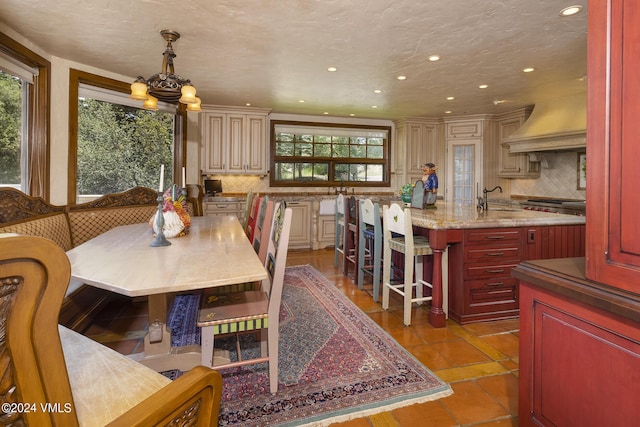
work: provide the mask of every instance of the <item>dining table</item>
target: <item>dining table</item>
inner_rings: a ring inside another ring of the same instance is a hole
[[[186,235],[169,239],[170,245],[155,247],[149,246],[154,239],[149,223],[127,225],[116,227],[68,251],[73,278],[89,285],[132,298],[148,297],[149,332],[144,339],[144,352],[133,356],[136,360],[157,371],[176,369],[186,371],[201,363],[200,345],[171,347],[171,332],[167,326],[168,311],[174,296],[179,293],[187,293],[222,286],[261,281],[268,277],[267,272],[246,235],[236,216],[205,216],[192,218],[190,227]]]

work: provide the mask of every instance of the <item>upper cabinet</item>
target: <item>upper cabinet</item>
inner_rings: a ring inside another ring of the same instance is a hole
[[[433,119],[409,119],[395,122],[396,130],[395,166],[394,171],[396,175],[402,175],[399,184],[410,182],[414,182],[423,177],[422,164],[429,162],[437,163],[438,159],[435,158],[436,148],[438,137],[439,124],[437,120]]]
[[[265,174],[268,168],[267,163],[268,140],[267,119],[270,110],[253,108],[239,108],[211,107],[203,106],[203,110],[200,116],[201,138],[201,168],[203,173],[214,174],[226,173],[247,174]]]
[[[514,132],[521,127],[531,112],[531,107],[516,110],[497,117],[497,126],[499,150],[499,166],[498,177],[503,178],[536,178],[540,177],[540,162],[531,162],[528,153],[509,153],[509,146],[503,142]]]
[[[640,208],[640,193],[637,188],[640,177],[638,162],[640,155],[640,87],[637,74],[640,64],[640,25],[640,3],[636,0],[590,0],[588,14],[588,63],[587,170],[586,177],[587,217],[586,274],[588,279],[606,284],[640,295],[640,223],[637,219],[637,213]]]

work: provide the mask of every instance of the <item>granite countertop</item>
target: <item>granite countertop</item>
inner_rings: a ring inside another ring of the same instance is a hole
[[[479,211],[474,207],[467,207],[457,206],[452,203],[438,201],[435,209],[411,209],[413,225],[431,229],[458,229],[536,226],[570,225],[585,224],[586,217],[582,216],[570,215],[533,211],[514,208],[489,207],[488,211]]]

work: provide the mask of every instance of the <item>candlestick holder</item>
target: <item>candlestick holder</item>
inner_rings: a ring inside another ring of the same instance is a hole
[[[164,225],[163,207],[164,201],[163,193],[159,191],[157,200],[158,202],[158,210],[155,221],[156,228],[157,230],[155,239],[151,242],[150,247],[155,247],[168,246],[172,244],[166,238],[163,231]]]

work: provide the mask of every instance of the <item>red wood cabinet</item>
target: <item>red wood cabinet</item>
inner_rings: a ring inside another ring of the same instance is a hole
[[[621,291],[613,292],[607,287],[588,280],[584,277],[584,257],[526,262],[514,270],[514,275],[520,279],[520,355],[519,426],[635,426],[640,418],[640,406],[637,401],[640,391],[640,329],[637,322],[640,318],[640,300]]]
[[[589,279],[640,294],[640,222],[637,217],[640,206],[640,192],[638,186],[640,175],[638,164],[640,157],[640,80],[637,73],[640,68],[640,3],[636,0],[589,0],[588,48],[587,157],[587,232],[586,275]]]
[[[523,260],[584,256],[585,225],[564,225],[562,226],[547,226],[504,228],[474,229],[464,230],[462,242],[451,246],[449,250],[449,317],[462,324],[480,321],[513,318],[519,315],[519,298],[518,281],[511,276],[511,270]]]

